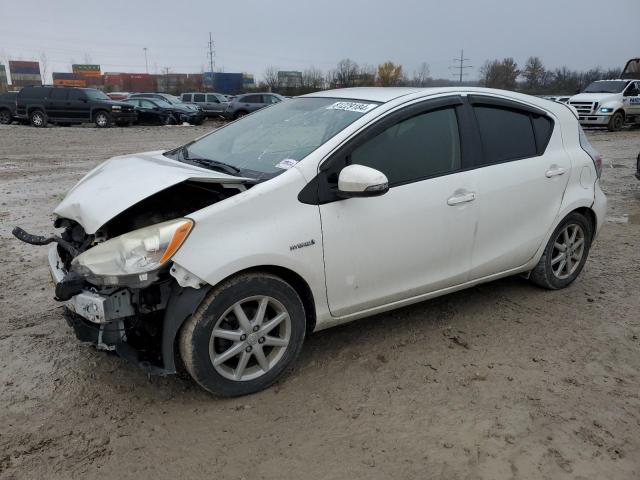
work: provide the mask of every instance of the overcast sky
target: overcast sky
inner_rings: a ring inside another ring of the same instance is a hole
[[[101,64],[103,72],[145,72],[144,46],[148,48],[149,73],[160,73],[165,66],[172,72],[199,72],[208,68],[207,42],[210,30],[214,37],[216,69],[231,72],[250,72],[260,77],[266,66],[272,65],[284,70],[300,70],[312,65],[327,71],[342,58],[350,58],[359,63],[375,65],[387,60],[401,63],[409,76],[423,62],[428,62],[433,77],[450,77],[452,60],[462,48],[470,60],[469,79],[477,78],[480,66],[488,59],[512,56],[521,65],[529,55],[538,55],[549,69],[565,65],[573,69],[596,67],[621,67],[628,58],[640,56],[640,0],[454,0],[450,1],[386,0],[328,0],[312,2],[301,0],[184,1],[146,0],[75,1],[71,0],[0,0],[0,63],[12,59],[39,59],[44,51],[48,59],[49,71],[69,72],[71,62]]]

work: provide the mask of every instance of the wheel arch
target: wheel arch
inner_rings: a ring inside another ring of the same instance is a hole
[[[209,292],[215,285],[207,285],[197,289],[188,287],[183,288],[174,282],[167,304],[164,317],[161,351],[164,369],[167,374],[176,373],[176,358],[179,358],[178,345],[179,333],[186,321],[193,314]],[[216,285],[221,284],[236,276],[249,273],[268,273],[280,278],[292,287],[300,297],[305,311],[307,336],[315,329],[316,321],[316,313],[315,300],[311,288],[306,280],[300,275],[289,268],[273,265],[259,265],[240,270],[221,279]]]

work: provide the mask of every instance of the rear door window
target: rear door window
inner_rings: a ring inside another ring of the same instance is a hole
[[[182,94],[182,101],[187,102],[191,102],[191,94]]]
[[[243,103],[254,103],[252,104],[262,103],[262,100],[261,95],[248,95],[239,100]]]
[[[196,102],[205,102],[205,94],[194,94],[193,97],[193,101]]]
[[[80,100],[86,98],[85,94],[80,90],[76,89],[70,89],[68,93],[68,98],[70,101],[74,101]]]
[[[538,155],[533,125],[529,112],[491,106],[477,105],[473,107],[477,121],[482,143],[484,155],[483,164],[493,164],[530,157]]]
[[[65,88],[53,88],[49,97],[52,100],[66,100],[68,95],[68,90]]]

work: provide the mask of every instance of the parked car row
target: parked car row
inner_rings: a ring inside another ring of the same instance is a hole
[[[11,92],[0,95],[0,124],[8,124],[14,121],[38,127],[44,127],[51,123],[66,125],[85,123],[95,123],[100,129],[114,125],[125,126],[133,123],[162,125],[177,124],[185,122],[199,126],[208,117],[221,117],[227,120],[234,120],[262,108],[282,102],[286,97],[273,93],[253,93],[230,97],[217,93],[184,93],[179,97],[164,93],[138,93],[116,92],[107,95],[98,89],[60,86],[31,86],[23,88],[20,92]]]

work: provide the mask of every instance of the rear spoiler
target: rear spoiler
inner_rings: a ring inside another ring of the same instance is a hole
[[[640,78],[640,58],[634,58],[629,60],[626,64],[624,69],[621,75],[621,78],[626,79],[636,79]]]

